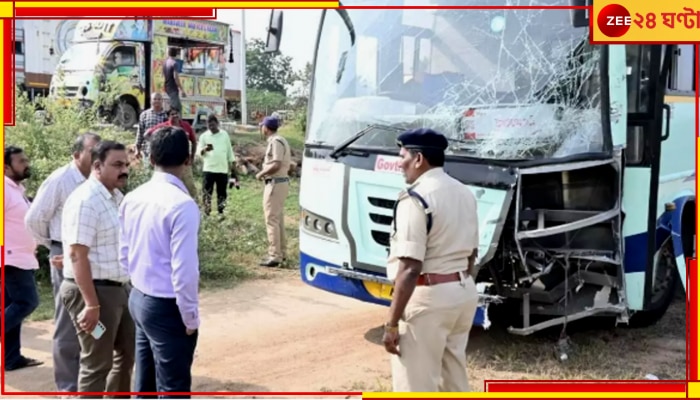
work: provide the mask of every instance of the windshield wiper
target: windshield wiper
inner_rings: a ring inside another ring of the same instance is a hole
[[[399,132],[399,133],[404,131],[404,129],[396,127],[378,124],[371,124],[354,135],[342,142],[337,145],[328,156],[334,159],[337,159],[341,152],[342,152],[358,140],[369,132],[376,129],[381,129],[391,131]]]

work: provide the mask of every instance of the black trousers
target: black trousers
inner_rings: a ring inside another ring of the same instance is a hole
[[[217,207],[219,214],[223,214],[227,197],[228,174],[224,173],[203,172],[203,192],[204,211],[206,215],[209,215],[211,210],[211,203],[214,186],[216,186],[217,202]]]

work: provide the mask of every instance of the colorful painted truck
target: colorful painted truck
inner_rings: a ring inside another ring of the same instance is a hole
[[[166,109],[170,105],[164,90],[162,66],[167,57],[168,49],[174,47],[180,51],[178,62],[180,79],[187,97],[181,97],[183,109],[182,119],[192,120],[201,112],[213,113],[222,118],[226,116],[226,102],[224,96],[224,88],[227,55],[225,49],[231,39],[230,27],[223,22],[198,20],[152,20],[126,19],[122,20],[80,20],[76,27],[72,45],[61,57],[51,82],[50,96],[63,99],[94,104],[99,101],[102,111],[116,124],[126,128],[132,127],[137,123],[140,112],[150,106],[150,93],[159,92],[164,95]]]
[[[487,9],[453,10],[431,9],[324,9],[316,43],[299,199],[302,216],[299,239],[301,279],[314,287],[367,302],[388,305],[393,291],[385,271],[393,219],[392,211],[399,192],[406,186],[398,161],[397,135],[404,129],[427,126],[443,132],[451,141],[444,170],[473,190],[478,202],[480,236],[477,284],[483,302],[474,324],[488,327],[487,305],[500,302],[490,315],[505,316],[512,334],[524,335],[580,319],[607,316],[625,325],[640,326],[657,323],[686,281],[686,258],[696,255],[695,89],[694,76],[696,56],[693,45],[590,45],[586,12],[561,9]],[[279,47],[282,24],[281,10],[272,11],[268,51]],[[413,0],[389,0],[372,3],[379,6],[417,5]],[[566,6],[578,3],[567,0],[542,0],[538,6]],[[491,5],[530,6],[532,1],[493,1]],[[435,6],[455,5],[453,0],[437,0]],[[360,6],[363,1],[347,0],[343,5]]]

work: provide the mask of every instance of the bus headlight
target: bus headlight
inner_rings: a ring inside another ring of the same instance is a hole
[[[337,235],[334,223],[333,221],[329,219],[310,212],[306,210],[302,209],[301,214],[301,227],[307,232],[327,238],[332,239],[337,239]]]

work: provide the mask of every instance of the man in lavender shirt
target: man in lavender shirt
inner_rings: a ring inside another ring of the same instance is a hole
[[[198,251],[198,234],[200,219],[198,206],[189,194],[181,178],[191,161],[188,135],[179,127],[162,127],[152,134],[150,160],[155,170],[151,179],[125,196],[120,207],[120,263],[129,275],[133,286],[129,300],[129,309],[136,326],[136,337],[134,390],[138,392],[191,392],[191,368],[197,341],[199,324],[198,305],[199,266]]]

